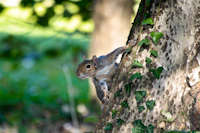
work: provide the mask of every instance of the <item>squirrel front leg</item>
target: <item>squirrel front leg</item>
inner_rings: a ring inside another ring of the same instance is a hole
[[[104,99],[103,97],[104,101],[107,101],[108,95],[108,86],[106,81],[100,81],[99,84],[101,88],[101,89],[104,93]]]
[[[102,103],[103,105],[105,101],[104,98],[104,93],[99,84],[99,82],[95,77],[93,78],[92,79],[92,80],[95,86],[97,95],[99,99]]]

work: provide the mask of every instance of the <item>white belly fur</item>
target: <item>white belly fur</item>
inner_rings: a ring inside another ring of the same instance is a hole
[[[102,77],[105,81],[106,79],[106,75],[108,75],[112,68],[113,69],[115,66],[115,62],[109,65],[110,66],[105,66],[103,69],[99,70],[96,74],[96,76],[98,79],[101,78],[100,80],[102,80]]]

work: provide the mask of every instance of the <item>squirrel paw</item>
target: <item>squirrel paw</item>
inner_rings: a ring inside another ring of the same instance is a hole
[[[108,98],[107,97],[103,97],[103,99],[105,102],[106,104],[108,100]]]
[[[104,109],[104,105],[102,105],[101,108],[101,113]]]
[[[110,93],[108,91],[105,96],[103,98],[104,101],[107,102],[108,102],[110,97]]]

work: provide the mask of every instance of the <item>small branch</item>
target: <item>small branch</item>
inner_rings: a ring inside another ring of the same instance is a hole
[[[79,130],[79,125],[77,116],[75,106],[74,93],[74,89],[72,85],[72,82],[70,73],[68,68],[67,65],[63,65],[63,71],[66,79],[67,85],[67,90],[69,95],[70,111],[72,119],[73,126],[76,128],[77,132],[77,133],[81,132]]]

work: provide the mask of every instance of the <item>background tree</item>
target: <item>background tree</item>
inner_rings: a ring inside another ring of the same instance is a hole
[[[199,1],[192,0],[188,1],[181,0],[177,1],[173,0],[158,0],[142,0],[135,20],[130,32],[129,39],[136,45],[129,54],[125,54],[118,72],[114,78],[113,85],[111,89],[112,95],[109,102],[105,107],[98,124],[97,123],[96,132],[132,132],[155,132],[159,132],[163,130],[200,130],[200,77],[200,20],[199,13],[200,5]]]
[[[93,10],[92,15],[94,22],[95,26],[94,31],[92,34],[92,36],[89,51],[89,59],[91,59],[93,55],[97,55],[97,57],[104,55],[111,52],[112,50],[125,44],[131,26],[130,21],[131,23],[131,17],[133,13],[133,1],[131,0],[117,0],[113,1],[103,0],[94,0],[93,3]],[[91,90],[91,96],[93,99],[97,99],[96,96],[96,90],[92,82],[90,82],[91,87],[90,92]]]

